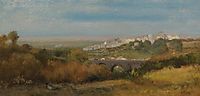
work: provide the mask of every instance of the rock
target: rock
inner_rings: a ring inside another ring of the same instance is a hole
[[[47,89],[52,90],[57,90],[62,88],[64,86],[56,84],[51,84],[47,83],[46,86]]]

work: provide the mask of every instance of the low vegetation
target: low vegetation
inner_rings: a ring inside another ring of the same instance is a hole
[[[200,92],[197,90],[200,90],[200,75],[199,66],[184,66],[186,67],[178,68],[174,68],[168,67],[170,68],[165,68],[161,70],[149,72],[144,75],[143,78],[138,81],[134,82],[132,82],[123,87],[119,87],[112,91],[112,96],[199,96],[200,94]]]
[[[109,79],[111,75],[110,71],[106,68],[102,66],[96,65],[85,65],[73,62],[72,63],[64,64],[55,62],[53,63],[42,70],[42,74],[45,78],[47,81],[57,83],[65,82],[76,83],[83,83],[89,81],[100,80],[104,80]]]
[[[144,75],[144,79],[145,78],[152,81],[157,82],[164,83],[162,84],[167,83],[176,84],[191,83],[196,83],[200,82],[200,74],[199,69],[200,67],[198,66],[185,66],[181,68],[176,68],[178,69],[171,67],[165,68],[161,70],[154,72],[150,72]]]
[[[20,86],[19,88],[13,89],[15,88],[5,91],[0,90],[1,95],[2,94],[6,94],[8,96],[13,96],[17,94],[20,96],[51,96],[71,96],[75,95],[80,96],[94,96],[94,94],[97,96],[199,96],[200,94],[199,89],[200,91],[200,83],[199,79],[200,77],[199,66],[184,66],[186,67],[178,68],[165,68],[161,70],[153,71],[147,73],[141,78],[139,78],[133,81],[127,80],[109,80],[98,82],[94,82],[83,84],[78,84],[73,86],[73,89],[68,86],[63,86],[65,87],[59,90],[55,91],[53,91],[47,90],[42,87],[38,87],[36,86],[26,88],[29,90],[21,90],[23,87]]]
[[[80,83],[93,81],[104,80],[109,79],[111,74],[110,71],[103,66],[97,65],[88,64],[88,58],[87,53],[83,52],[82,50],[78,48],[68,49],[54,49],[56,50],[48,49],[40,49],[34,48],[27,44],[21,45],[17,45],[17,41],[19,37],[16,31],[11,31],[8,35],[4,35],[0,37],[1,41],[0,42],[0,76],[0,81],[3,82],[13,84],[26,84],[29,80],[33,83],[38,83],[49,82],[60,83],[64,82],[75,83]]]

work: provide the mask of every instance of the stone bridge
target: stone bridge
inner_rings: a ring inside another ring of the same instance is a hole
[[[127,72],[129,72],[133,69],[137,69],[141,67],[141,65],[145,63],[145,61],[141,61],[137,60],[139,61],[135,60],[93,60],[92,63],[100,65],[105,65],[109,70],[113,71],[113,70],[116,66],[120,66],[121,67]]]

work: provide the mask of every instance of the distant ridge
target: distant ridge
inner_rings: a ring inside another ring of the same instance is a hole
[[[51,36],[45,37],[38,37],[28,36],[25,36],[21,37],[20,41],[40,41],[44,42],[51,41],[104,41],[112,37],[101,37],[93,36],[89,37],[83,36],[81,37],[77,36],[79,37],[75,36],[53,36],[49,37]]]

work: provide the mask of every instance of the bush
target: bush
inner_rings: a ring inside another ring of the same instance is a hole
[[[178,57],[173,57],[169,59],[160,61],[148,61],[139,68],[136,73],[138,73],[140,76],[143,75],[148,72],[155,70],[159,70],[164,68],[167,67],[181,68],[183,66],[194,65],[192,66],[199,65],[200,63],[200,53],[189,53],[191,54],[183,55],[182,55]]]
[[[87,69],[86,66],[80,65],[82,64],[74,63],[64,64],[56,62],[54,62],[58,64],[52,65],[51,65],[46,68],[42,71],[43,76],[50,82],[71,82],[76,83],[81,82],[87,79],[88,73],[86,69]]]
[[[77,47],[77,49],[75,48],[73,49],[71,49],[69,53],[68,61],[75,62],[83,63],[84,62],[88,60],[88,54],[84,51],[82,49],[78,49]]]
[[[101,65],[91,64],[90,66],[89,64],[88,72],[89,70],[89,75],[90,75],[88,79],[90,81],[98,80],[102,80],[111,79],[111,75],[112,75],[111,71],[108,69],[107,69],[105,65]]]
[[[0,59],[1,61],[9,58],[9,57],[11,53],[11,52],[10,48],[6,47],[4,47],[0,46]]]
[[[0,80],[6,81],[10,82],[16,78],[21,77],[22,77],[26,80],[40,80],[41,78],[40,71],[42,68],[41,64],[40,63],[32,54],[26,53],[27,54],[23,53],[15,53],[11,54],[8,60],[4,60],[0,62]]]

